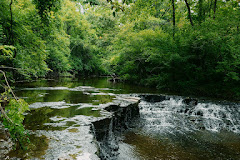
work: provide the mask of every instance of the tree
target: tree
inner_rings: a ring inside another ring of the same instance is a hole
[[[217,0],[214,0],[214,7],[213,11],[214,9],[213,19],[215,19],[216,13],[217,4]]]
[[[9,37],[10,41],[10,45],[14,45],[14,39],[13,35],[14,37],[13,30],[13,17],[12,8],[13,0],[11,0],[10,5],[9,3],[10,8],[11,22],[10,20],[11,29],[10,33],[11,31],[10,35],[10,39]],[[15,59],[16,55],[15,53],[14,57]]]
[[[39,14],[42,19],[43,23],[45,23],[47,25],[49,22],[49,14],[51,11],[56,12],[60,9],[61,5],[61,0],[33,0],[33,1],[35,4]]]
[[[188,10],[188,15],[191,25],[194,26],[191,14],[191,10],[189,4],[187,0],[184,0]]]
[[[173,16],[173,38],[175,34],[175,0],[172,0],[172,4]]]

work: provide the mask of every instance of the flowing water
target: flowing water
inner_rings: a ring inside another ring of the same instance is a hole
[[[143,98],[139,104],[140,118],[133,122],[130,128],[117,137],[119,147],[118,152],[114,157],[109,159],[129,160],[180,159],[240,159],[240,105],[236,103],[198,100],[198,104],[192,104],[188,105],[184,102],[184,98],[179,96],[164,96],[164,98],[156,102],[150,101]],[[17,96],[25,99],[30,105],[30,110],[26,115],[24,123],[26,128],[30,131],[30,137],[32,145],[28,151],[18,150],[10,153],[9,157],[16,157],[26,159],[57,159],[61,157],[84,160],[91,159],[99,159],[98,155],[99,149],[94,134],[91,129],[91,122],[95,121],[109,115],[109,113],[101,109],[101,105],[111,102],[118,96],[122,94],[139,97],[143,95],[153,94],[158,95],[157,91],[150,88],[139,87],[132,85],[112,83],[105,78],[96,78],[92,79],[74,79],[44,80],[28,83],[19,83],[15,90]],[[109,142],[114,135],[110,133]],[[113,145],[117,145],[114,141]]]
[[[139,104],[141,121],[137,125],[138,127],[126,133],[122,145],[122,155],[119,159],[128,158],[124,156],[124,151],[131,150],[130,154],[131,158],[129,159],[240,159],[240,106],[232,103],[222,103],[218,104],[209,102],[200,102],[196,105],[190,106],[183,103],[183,99],[180,97],[170,97],[170,98],[161,102],[155,102],[155,103],[143,101]]]

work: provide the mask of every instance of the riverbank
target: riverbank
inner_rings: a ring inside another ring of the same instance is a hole
[[[233,86],[224,84],[207,84],[191,85],[187,85],[181,86],[174,84],[170,84],[167,86],[164,84],[159,83],[155,82],[150,84],[146,82],[146,80],[142,79],[144,80],[134,81],[121,81],[118,83],[125,83],[127,84],[140,86],[149,87],[153,89],[157,90],[158,93],[169,95],[175,95],[187,97],[191,97],[207,99],[212,100],[223,101],[228,100],[226,101],[236,102],[240,102],[240,88],[237,87],[237,85]]]
[[[160,159],[166,159],[170,157],[183,158],[201,157],[204,154],[210,158],[217,155],[221,158],[227,157],[232,158],[238,157],[233,151],[232,144],[239,148],[239,144],[233,144],[239,137],[239,104],[222,101],[216,102],[209,99],[193,99],[195,103],[186,103],[185,97],[170,95],[163,95],[157,89],[122,83],[112,83],[106,78],[88,78],[83,79],[62,78],[64,79],[44,80],[27,83],[21,82],[15,86],[15,92],[18,97],[22,98],[30,104],[30,111],[25,114],[24,127],[30,131],[30,137],[32,148],[24,152],[19,150],[9,153],[11,157],[45,159],[56,159],[60,158],[79,159],[113,159],[141,158],[150,159],[157,157]],[[137,120],[130,123],[134,115]],[[235,139],[228,139],[229,135]],[[219,139],[225,140],[223,142],[217,141]],[[201,148],[207,148],[208,152],[205,154],[206,150]],[[169,148],[173,151],[168,153]],[[224,143],[229,141],[229,145]],[[196,145],[197,142],[202,145]],[[185,151],[185,148],[190,151]],[[139,97],[141,100],[139,104]]]
[[[9,133],[3,125],[1,121],[0,122],[0,159],[4,159],[7,158],[7,155],[12,148],[13,146],[13,142],[12,144],[11,138]],[[1,112],[0,115],[1,117]]]
[[[90,79],[98,79],[105,78],[110,84],[118,86],[130,86],[134,85],[138,88],[149,88],[149,92],[151,89],[155,93],[170,95],[177,95],[187,97],[201,98],[206,99],[218,101],[223,101],[225,100],[233,102],[240,102],[240,90],[239,88],[239,93],[237,88],[236,87],[234,91],[234,86],[227,86],[223,84],[222,85],[210,84],[195,85],[195,86],[191,85],[181,86],[182,87],[176,86],[172,86],[170,83],[168,87],[164,86],[159,86],[159,84],[155,83],[151,84],[151,85],[147,83],[140,83],[141,81],[135,82],[137,81],[131,82],[133,81],[126,81],[121,79],[118,81],[112,81],[112,76],[110,75],[96,76],[96,75],[84,77],[78,76],[76,77],[72,75],[70,76],[60,76],[48,78],[41,78],[33,80],[16,81],[18,82],[12,84],[14,87],[14,84],[20,85],[22,84],[31,82],[36,84],[36,83],[44,81],[58,81],[60,78],[62,82],[65,79],[71,79],[74,81],[78,80],[83,81],[87,81]]]
[[[110,153],[113,146],[103,140],[115,139],[113,134],[115,130],[126,129],[127,123],[135,116],[138,109],[137,105],[140,98],[127,97],[118,95],[113,92],[120,92],[120,89],[106,88],[106,85],[113,85],[105,78],[102,79],[86,79],[82,81],[75,81],[71,79],[59,80],[58,81],[48,80],[37,81],[29,83],[23,82],[15,88],[16,95],[24,99],[29,103],[30,111],[25,114],[24,126],[29,131],[31,143],[29,150],[24,151],[20,149],[10,152],[9,155],[12,158],[16,157],[25,159],[28,158],[34,158],[39,159],[43,158],[48,159],[84,159],[88,160],[99,159],[99,157],[106,157],[105,152]]]

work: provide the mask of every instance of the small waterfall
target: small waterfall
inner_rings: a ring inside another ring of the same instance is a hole
[[[115,136],[113,132],[113,119],[110,120],[112,121],[110,121],[108,130],[105,135],[104,134],[103,140],[98,142],[99,143],[100,151],[100,155],[101,159],[106,160],[112,160],[116,159],[116,157],[118,154],[118,152],[117,152],[119,148],[118,143]]]
[[[237,133],[240,133],[240,125],[239,127],[240,121],[240,114],[236,108],[234,108],[239,106],[222,105],[220,105],[209,103],[199,103],[198,105],[193,108],[191,113],[189,114],[192,116],[201,116],[202,120],[202,122],[204,125],[205,129],[212,131],[216,131],[225,130],[223,129]]]
[[[128,101],[130,100],[124,101],[120,101],[121,103],[109,105],[104,109],[110,113],[111,113],[109,116],[103,117],[93,122],[92,123],[92,128],[94,135],[96,138],[99,150],[99,155],[100,159],[107,160],[116,160],[119,154],[118,149],[119,151],[119,141],[118,136],[129,127],[129,122],[134,119],[134,118],[139,116],[139,109],[138,107],[139,99],[135,99],[134,101]]]
[[[240,106],[236,105],[228,104],[199,103],[195,105],[188,105],[184,103],[184,99],[179,97],[171,97],[171,98],[164,100],[160,102],[151,102],[143,101],[139,104],[140,110],[140,116],[143,122],[143,130],[149,133],[170,133],[192,131],[205,129],[206,130],[217,132],[224,130],[230,131],[236,133],[240,133]]]

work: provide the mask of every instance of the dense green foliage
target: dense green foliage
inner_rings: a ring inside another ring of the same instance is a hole
[[[190,1],[192,25],[188,18],[189,16],[184,1],[175,2],[175,26],[172,21],[173,15],[170,1],[149,1],[139,0],[126,10],[121,20],[123,24],[120,29],[120,32],[116,35],[113,47],[114,58],[112,62],[115,72],[126,80],[144,85],[149,85],[158,87],[159,89],[199,95],[216,96],[228,98],[238,98],[240,92],[239,83],[240,42],[239,38],[240,10],[240,3],[234,0],[223,2],[218,1],[215,10],[213,5],[214,1]]]
[[[172,91],[179,93],[227,98],[240,101],[240,0],[200,0],[196,1],[190,0],[171,1],[163,0],[125,0],[121,1],[113,0],[0,0],[0,70],[5,72],[10,80],[30,79],[49,76],[74,75],[88,76],[93,75],[117,75],[123,80],[142,85],[152,86],[167,92]],[[0,76],[0,83],[1,101],[4,96],[10,101],[5,110],[11,121],[2,117],[4,125],[8,128],[14,140],[19,141],[21,145],[27,141],[22,123],[24,118],[23,113],[28,109],[28,105],[22,100],[16,101],[5,95],[6,91],[5,78],[1,71]]]
[[[98,60],[96,56],[97,49],[93,45],[96,38],[95,30],[92,30],[89,23],[86,19],[79,11],[80,6],[76,3],[68,0],[62,1],[37,1],[25,0],[13,1],[11,11],[9,9],[10,2],[7,0],[0,1],[0,8],[1,18],[0,24],[1,66],[5,66],[19,68],[15,74],[14,78],[32,78],[43,77],[48,74],[59,75],[69,72],[75,74],[98,74],[102,73],[102,69],[100,69]],[[15,52],[11,57],[11,60],[4,55],[11,44],[15,47]],[[11,33],[13,32],[14,45],[11,42]],[[13,19],[11,24],[11,12]],[[13,26],[13,30],[11,30],[11,25]]]
[[[18,79],[43,77],[49,75],[97,75],[116,74],[124,80],[140,84],[153,86],[163,90],[233,98],[240,97],[239,79],[240,61],[239,25],[240,21],[240,2],[236,0],[219,1],[215,0],[201,0],[197,1],[189,0],[173,1],[159,0],[125,0],[121,3],[113,0],[53,0],[47,1],[33,0],[20,0],[16,1],[2,0],[0,4],[0,49],[1,55],[0,60],[1,66],[19,68],[13,71],[7,70],[9,76]]]
[[[25,112],[28,110],[29,110],[28,104],[22,99],[17,99],[19,100],[13,99],[8,100],[8,97],[10,97],[10,92],[9,90],[5,92],[4,91],[1,95],[0,104],[1,109],[0,112],[0,119],[3,123],[3,124],[8,130],[10,134],[12,139],[16,144],[15,148],[16,147],[20,147],[25,149],[27,144],[29,141],[27,134],[27,132],[24,128],[23,124],[22,124],[25,117],[23,114]],[[5,106],[1,104],[3,104],[8,104]],[[4,106],[5,110],[3,112],[3,108]]]

